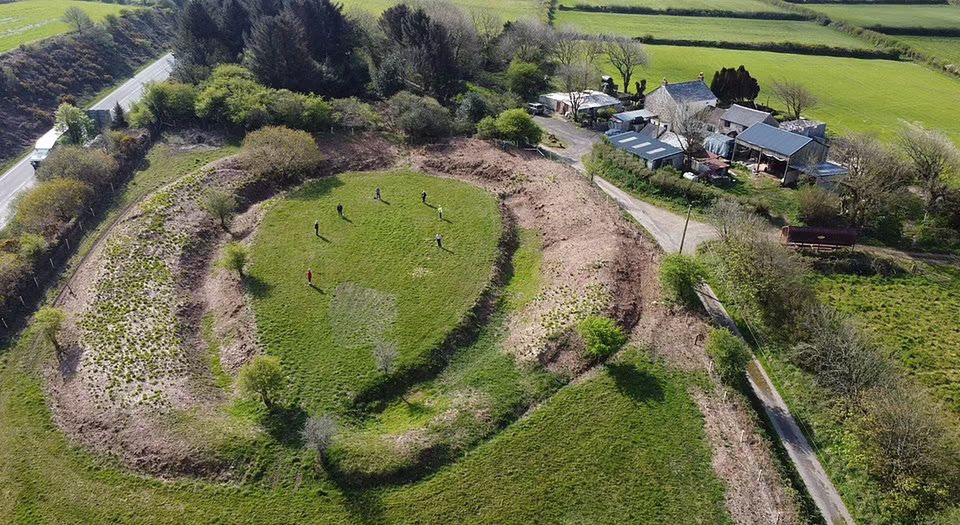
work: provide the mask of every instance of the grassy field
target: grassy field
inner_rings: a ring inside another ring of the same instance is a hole
[[[955,28],[960,28],[960,7],[949,5],[869,5],[862,4],[852,5],[831,5],[823,4],[810,7],[827,15],[834,19],[848,22],[863,27],[879,26],[896,27]]]
[[[573,6],[578,4],[599,5],[611,5],[638,6],[654,8],[712,9],[719,10],[744,11],[783,11],[760,0],[559,0],[561,5]]]
[[[451,0],[452,3],[474,12],[481,11],[489,12],[500,17],[506,21],[524,18],[531,18],[538,19],[541,15],[539,9],[540,3],[536,0]],[[400,3],[400,0],[343,0],[345,9],[356,8],[378,14],[395,4]]]
[[[161,482],[130,474],[77,450],[51,425],[31,345],[24,341],[0,357],[0,493],[0,518],[15,523],[114,523],[167,524],[190,523],[284,524],[293,522],[354,523],[529,523],[540,517],[554,523],[620,523],[627,517],[632,522],[729,523],[724,510],[722,485],[713,476],[699,412],[685,391],[689,380],[634,355],[620,363],[608,366],[592,380],[564,389],[532,415],[425,482],[383,491],[344,491],[321,476],[306,475],[297,486],[223,485],[194,481]]]
[[[956,141],[960,143],[960,109],[953,102],[960,91],[960,82],[919,65],[905,62],[797,55],[764,52],[717,49],[699,47],[649,46],[651,65],[635,74],[634,79],[646,78],[652,88],[664,77],[673,82],[695,79],[699,72],[704,72],[709,80],[720,67],[735,67],[742,64],[761,82],[761,92],[758,101],[776,107],[780,106],[765,88],[776,79],[785,78],[802,82],[821,100],[820,105],[806,112],[807,116],[827,122],[829,130],[835,133],[854,131],[873,132],[885,139],[893,139],[902,119],[921,122],[929,127],[943,130]],[[612,67],[605,70],[619,80],[619,76]],[[909,96],[919,92],[924,96]]]
[[[865,48],[869,46],[866,42],[854,37],[811,22],[772,20],[751,20],[731,18],[620,14],[559,11],[556,18],[556,24],[571,24],[588,34],[611,34],[632,37],[651,35],[655,37],[683,40],[720,41],[761,43],[778,42],[789,42],[849,48]]]
[[[960,65],[960,37],[907,36],[898,36],[895,37],[910,44],[911,46],[929,54],[939,57],[951,63]]]
[[[69,7],[80,7],[95,21],[102,20],[106,15],[118,13],[127,6],[90,1],[60,0],[20,0],[10,3],[0,4],[0,54],[23,44],[67,32],[73,29],[60,19]]]
[[[955,411],[960,412],[960,269],[943,266],[939,267],[924,265],[922,274],[899,277],[836,275],[821,276],[818,285],[818,293],[825,301],[854,316],[887,349],[893,352],[904,366],[937,396]]]
[[[268,352],[279,356],[293,377],[298,396],[309,410],[330,409],[351,403],[353,395],[382,381],[371,353],[376,344],[394,345],[399,351],[398,368],[423,367],[430,359],[429,355],[466,314],[490,278],[502,227],[495,197],[470,185],[413,173],[345,175],[312,183],[271,207],[263,222],[252,252],[251,291],[262,340]],[[305,273],[312,268],[316,287],[307,287]],[[439,232],[445,237],[444,249],[437,248],[433,237]],[[346,219],[339,219],[335,210],[337,203],[343,203]],[[420,190],[428,191],[430,205],[420,204]],[[382,188],[384,202],[373,200],[375,187]],[[321,238],[314,237],[313,221],[319,220]],[[434,204],[445,208],[444,220],[439,220]]]

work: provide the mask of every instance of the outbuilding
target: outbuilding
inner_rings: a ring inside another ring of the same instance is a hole
[[[756,124],[761,122],[772,126],[777,127],[778,123],[771,113],[758,110],[735,104],[722,113],[719,122],[719,128],[720,132],[734,136]]]
[[[609,109],[619,111],[623,109],[623,103],[615,97],[606,94],[599,91],[587,90],[588,91],[570,93],[560,92],[544,94],[539,97],[539,101],[551,113],[555,112],[565,116],[572,116],[573,107],[572,98],[579,102],[578,112],[581,117],[586,116],[595,117],[600,110]]]
[[[609,139],[616,148],[626,151],[643,159],[647,168],[653,170],[671,166],[679,170],[683,168],[684,155],[682,149],[637,132],[628,132],[613,136]]]
[[[754,125],[738,135],[735,140],[737,146],[750,152],[751,158],[756,152],[755,171],[765,171],[779,177],[782,184],[792,184],[798,180],[800,172],[821,164],[826,159],[828,148],[820,142],[812,138],[787,131],[761,122]],[[764,169],[764,160],[768,161]]]
[[[624,132],[631,131],[636,131],[645,126],[650,120],[656,116],[651,110],[643,109],[617,113],[610,118],[610,128]]]

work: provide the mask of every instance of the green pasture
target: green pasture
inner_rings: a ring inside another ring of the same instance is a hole
[[[484,12],[496,15],[506,21],[527,18],[541,19],[540,3],[536,0],[451,0],[452,4],[466,8],[472,12]],[[345,9],[357,8],[378,15],[386,9],[396,4],[401,3],[400,0],[343,0]]]
[[[739,11],[772,12],[784,11],[761,0],[559,0],[561,5],[573,6],[579,4],[595,5],[634,6],[646,7],[658,9],[676,8],[689,9],[705,9]]]
[[[909,44],[916,49],[945,60],[949,63],[960,65],[960,37],[909,36],[903,36],[897,35],[896,38]]]
[[[90,1],[64,0],[20,0],[10,3],[0,4],[0,54],[20,45],[75,30],[60,19],[69,7],[80,7],[95,21],[101,20],[109,14],[117,14],[123,9],[131,9],[127,6]]]
[[[379,344],[393,346],[399,351],[398,370],[425,367],[431,360],[430,355],[452,329],[459,325],[490,279],[502,229],[496,196],[464,183],[412,173],[347,174],[314,182],[274,204],[265,216],[253,247],[249,282],[260,335],[267,352],[278,356],[292,377],[296,394],[310,411],[349,405],[357,394],[385,379],[376,369],[371,350]],[[312,269],[315,287],[307,286],[306,270]],[[435,234],[444,236],[444,249],[436,247]],[[336,204],[344,204],[344,219],[337,217]],[[381,187],[383,201],[373,200],[376,187]],[[420,192],[426,190],[429,204],[421,204]],[[435,205],[444,208],[444,220],[440,220]],[[314,221],[320,222],[319,237],[314,235]]]
[[[818,293],[824,301],[851,315],[888,350],[937,397],[960,413],[960,270],[950,267],[924,265],[921,274],[898,277],[837,275],[820,276],[818,286]]]
[[[697,17],[654,15],[644,15],[558,11],[555,24],[572,24],[586,34],[608,34],[635,37],[650,35],[657,38],[688,40],[761,43],[775,43],[786,42],[857,49],[870,47],[867,42],[813,22],[773,20],[760,20],[714,17]]]
[[[827,15],[833,19],[847,22],[863,27],[881,26],[892,27],[956,28],[960,28],[960,7],[953,5],[911,5],[895,4],[875,5],[861,4],[851,5],[829,4],[822,4],[808,6]]]
[[[704,72],[708,81],[715,71],[723,67],[736,67],[742,64],[760,81],[761,91],[758,102],[783,109],[765,88],[774,80],[787,79],[803,83],[820,99],[820,105],[805,112],[808,117],[828,122],[828,131],[835,133],[854,132],[872,132],[884,139],[893,139],[902,120],[917,121],[928,127],[942,130],[960,143],[960,108],[955,103],[960,92],[960,81],[914,63],[893,61],[798,55],[766,52],[673,46],[647,46],[651,61],[650,67],[635,72],[634,79],[646,78],[650,90],[664,78],[676,82],[696,79],[698,72]],[[619,75],[611,66],[604,69],[619,80]]]

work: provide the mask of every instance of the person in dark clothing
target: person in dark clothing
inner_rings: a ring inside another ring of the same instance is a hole
[[[381,191],[380,187],[377,187],[375,190],[375,195],[374,199],[379,201],[382,200],[381,197]]]
[[[438,248],[442,248],[443,247],[442,245],[443,239],[442,235],[438,233],[435,238]]]
[[[314,225],[315,233],[316,236],[319,237],[319,221],[317,220]]]
[[[336,208],[337,210],[337,212],[340,218],[343,218],[344,214],[343,213],[343,207],[342,203],[338,203]]]
[[[423,204],[426,204],[427,197],[427,193],[426,191],[422,191],[421,196],[421,200]]]

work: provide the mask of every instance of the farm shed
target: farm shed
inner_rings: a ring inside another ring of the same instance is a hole
[[[837,184],[849,175],[849,170],[840,164],[832,161],[827,161],[810,168],[805,173],[815,179],[816,184],[829,190],[833,190]]]
[[[639,157],[644,160],[648,169],[654,170],[669,166],[682,170],[684,157],[682,149],[642,134],[634,132],[627,132],[610,138],[611,143],[616,147]]]
[[[610,120],[610,128],[624,132],[631,131],[635,131],[642,127],[653,118],[657,115],[646,109],[637,110],[624,112],[613,115]]]
[[[738,135],[735,140],[737,146],[745,149],[752,153],[756,151],[756,171],[764,171],[779,176],[782,184],[792,184],[798,179],[800,171],[819,165],[825,161],[827,154],[827,147],[812,138],[794,133],[763,123],[757,123]],[[761,169],[765,156],[767,161],[766,169]]]
[[[731,159],[735,149],[735,139],[723,134],[716,133],[712,133],[705,138],[703,145],[706,151],[724,159]]]
[[[761,122],[775,127],[779,125],[771,113],[761,111],[734,104],[722,113],[719,120],[719,128],[722,133],[734,135],[744,131],[754,125]]]
[[[623,109],[623,104],[620,100],[614,97],[598,91],[588,90],[575,95],[580,101],[578,113],[582,116],[591,116],[595,117],[598,111],[605,109],[610,109],[619,110]],[[568,117],[572,111],[571,98],[571,94],[564,92],[556,92],[542,95],[539,98],[539,102],[545,106],[549,112],[555,112]]]
[[[787,121],[780,124],[780,128],[797,134],[813,138],[825,139],[826,135],[826,123],[802,119],[798,120]]]
[[[674,115],[696,113],[716,106],[718,99],[705,83],[701,74],[700,80],[671,84],[665,79],[659,87],[646,96],[645,108],[657,115],[660,121],[669,126]]]

